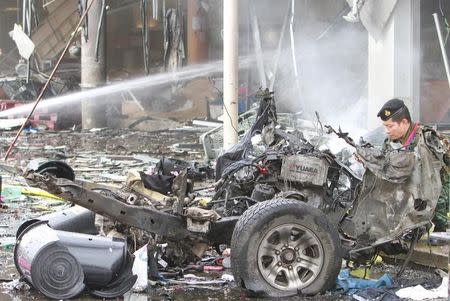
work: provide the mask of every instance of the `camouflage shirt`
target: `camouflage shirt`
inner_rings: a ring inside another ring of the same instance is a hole
[[[449,156],[449,149],[445,149],[445,146],[449,147],[445,143],[438,143],[444,148],[440,148],[439,154],[435,148],[435,156],[442,156],[442,160],[445,164],[441,171],[441,176],[442,190],[436,205],[435,214],[433,218],[433,222],[435,225],[435,230],[440,231],[444,231],[447,226],[447,215],[450,199],[450,177],[448,163],[449,165],[450,160],[448,160]],[[416,136],[417,131],[426,131],[433,132],[432,137],[443,136],[433,131],[431,128],[425,126],[421,126],[411,123],[405,135],[397,141],[391,141],[388,137],[385,141],[383,147],[383,151],[396,150],[413,151],[417,145]]]

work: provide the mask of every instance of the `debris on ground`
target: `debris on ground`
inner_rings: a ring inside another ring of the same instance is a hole
[[[298,160],[305,157],[334,162],[336,155],[320,151],[299,131],[289,132],[266,122],[266,128],[251,127],[258,138],[247,136],[244,140],[246,144],[234,150],[231,157],[222,157],[214,163],[204,161],[202,147],[196,139],[205,129],[186,130],[152,133],[105,129],[87,133],[67,132],[62,134],[50,133],[32,133],[34,139],[23,139],[15,151],[10,167],[3,168],[8,185],[3,185],[3,201],[9,213],[15,214],[16,222],[12,225],[0,219],[0,233],[5,235],[1,245],[7,253],[17,243],[16,265],[19,275],[14,275],[13,279],[22,275],[42,293],[51,298],[70,298],[88,291],[95,296],[107,298],[122,295],[132,287],[138,292],[154,291],[170,295],[179,290],[203,289],[214,291],[237,289],[232,271],[230,245],[223,243],[221,235],[226,235],[239,217],[252,205],[278,196],[300,200],[306,196],[295,192],[299,174],[282,168],[282,162],[289,162],[287,156],[294,154]],[[74,280],[56,294],[50,290],[59,285],[57,278],[40,281],[41,275],[31,272],[29,264],[37,256],[54,269],[52,258],[45,258],[45,244],[54,247],[56,242],[63,247],[60,252],[70,259]],[[342,289],[361,297],[372,288],[394,288],[399,283],[387,275],[366,279],[343,269],[340,286],[341,290],[325,293],[331,296],[346,299],[341,295]],[[104,259],[114,266],[110,268],[116,276],[102,277],[103,283],[89,274],[90,268],[107,270],[106,266],[68,251],[79,248],[85,253],[98,241],[99,250],[114,246],[122,252],[113,259],[103,254]],[[346,180],[358,178],[355,171],[342,164],[332,168],[346,171],[347,179],[337,179],[334,193],[347,197],[339,212],[333,218],[337,221],[342,218],[354,196],[348,185],[357,185]],[[43,191],[27,185],[36,179],[19,180],[14,170],[23,169],[28,161],[38,157],[46,158],[28,165],[27,175],[35,176],[46,185]],[[62,198],[76,203],[84,201],[101,206],[101,200],[108,200],[108,208],[115,208],[118,215],[111,215],[107,207],[81,211]],[[45,232],[47,241],[29,238],[38,231]],[[144,227],[161,230],[166,235],[154,235]],[[318,143],[327,144],[329,140],[311,138]],[[32,254],[25,254],[31,244],[36,251]],[[310,189],[308,197],[317,198],[317,193]],[[8,142],[11,138],[2,133],[0,138]],[[322,185],[326,174],[321,179],[314,185]],[[39,209],[51,215],[36,214]],[[250,157],[246,151],[250,145],[252,149]],[[86,199],[84,193],[93,193]],[[146,223],[140,223],[142,215]],[[269,110],[264,114],[276,113]],[[420,273],[413,278],[420,279]]]
[[[380,288],[385,287],[390,288],[393,284],[393,280],[389,275],[385,274],[378,279],[364,279],[353,277],[348,269],[345,269],[340,272],[336,281],[337,289],[342,289],[344,293],[349,294],[354,294],[356,291],[368,288]]]
[[[133,253],[134,259],[132,270],[132,274],[137,275],[137,279],[132,288],[132,292],[140,292],[144,291],[147,287],[148,283],[148,258],[147,245],[144,245]]]
[[[440,286],[436,288],[432,289],[426,289],[421,285],[405,288],[401,289],[396,292],[396,295],[401,298],[412,300],[422,300],[433,299],[444,298],[448,297],[448,276],[442,277],[442,282]]]

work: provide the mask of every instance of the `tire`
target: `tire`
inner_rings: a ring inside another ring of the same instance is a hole
[[[231,255],[232,271],[237,284],[255,295],[278,298],[296,295],[314,295],[333,287],[341,267],[342,262],[340,241],[338,231],[321,211],[297,200],[276,199],[258,203],[248,209],[239,219],[234,230],[231,243]]]

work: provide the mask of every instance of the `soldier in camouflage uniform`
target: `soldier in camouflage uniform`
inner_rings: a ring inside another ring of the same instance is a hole
[[[417,144],[416,135],[418,131],[433,130],[418,123],[412,123],[409,111],[403,101],[398,99],[391,99],[384,104],[377,116],[381,118],[386,131],[387,137],[383,146],[383,151],[396,150],[413,151]],[[445,231],[447,224],[447,213],[449,209],[450,186],[449,163],[449,158],[448,149],[442,154],[445,165],[441,171],[441,177],[442,187],[441,194],[437,202],[435,214],[432,221],[435,225],[435,231]]]

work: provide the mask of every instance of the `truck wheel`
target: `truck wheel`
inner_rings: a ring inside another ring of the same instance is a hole
[[[341,267],[342,260],[339,235],[336,227],[332,226],[324,214],[319,210],[297,200],[277,199],[258,203],[248,209],[239,219],[234,230],[231,243],[231,253],[232,271],[237,284],[254,294],[272,297],[286,297],[299,294],[304,295],[313,295],[331,288],[334,284]]]

